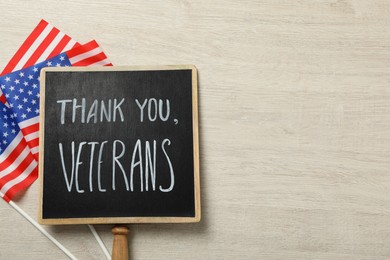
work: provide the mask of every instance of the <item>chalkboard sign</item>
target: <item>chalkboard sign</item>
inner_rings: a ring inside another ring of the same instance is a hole
[[[41,84],[40,159],[39,168],[41,184],[39,221],[43,224],[123,223],[198,222],[200,217],[199,159],[198,134],[197,70],[192,64],[183,66],[76,68],[44,68],[40,75]]]

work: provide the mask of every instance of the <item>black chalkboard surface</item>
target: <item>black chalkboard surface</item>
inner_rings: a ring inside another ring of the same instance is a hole
[[[39,221],[43,224],[149,223],[168,222],[196,222],[200,220],[200,199],[199,176],[197,79],[197,69],[190,64],[183,66],[75,68],[46,68],[41,71],[41,89],[40,176],[41,184]]]

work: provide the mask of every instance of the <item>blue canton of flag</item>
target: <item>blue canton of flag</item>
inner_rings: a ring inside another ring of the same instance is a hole
[[[2,111],[2,118],[0,118],[1,128],[2,129],[1,133],[0,154],[2,154],[7,148],[15,137],[19,134],[20,130],[15,120],[15,114],[11,112],[9,108],[8,108],[2,103],[0,103],[0,107]]]
[[[46,61],[19,71],[15,71],[0,78],[1,89],[5,95],[6,99],[18,122],[30,119],[39,115],[39,91],[40,93],[39,82],[40,71],[43,67],[62,66],[71,66],[71,63],[65,54],[54,57]]]
[[[19,126],[23,135],[31,149],[32,154],[37,156],[39,151],[39,117],[40,91],[39,78],[41,69],[45,67],[63,66],[67,67],[72,65],[70,61],[65,53],[63,53],[45,61],[24,69],[10,73],[0,77],[0,87],[5,96],[12,114]]]

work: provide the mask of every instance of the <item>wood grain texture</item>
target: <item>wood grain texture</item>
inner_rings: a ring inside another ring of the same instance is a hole
[[[116,226],[112,228],[112,232],[114,236],[112,252],[112,260],[129,260],[129,255],[128,240],[127,238],[129,230],[128,227],[124,226]]]
[[[33,2],[21,1],[1,1],[2,21],[0,28],[0,68],[4,66],[38,21],[43,17],[82,43],[95,37],[115,65],[143,65],[194,64],[198,67],[199,82],[200,170],[201,174],[202,220],[199,224],[170,224],[132,225],[130,238],[130,259],[390,259],[390,29],[390,2],[378,0],[283,1],[279,0],[247,1],[184,1],[180,0],[152,1],[99,0],[95,1],[51,1],[37,0]],[[5,203],[0,203],[0,259],[67,259],[61,252]],[[80,259],[105,259],[86,226],[48,227],[50,232]],[[36,182],[17,204],[33,216],[37,216],[38,190]],[[99,226],[98,230],[109,249],[112,244],[111,226]]]

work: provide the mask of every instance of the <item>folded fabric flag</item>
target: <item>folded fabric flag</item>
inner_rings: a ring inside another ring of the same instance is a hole
[[[37,163],[34,157],[31,153],[26,141],[18,126],[14,112],[8,107],[3,105],[6,101],[5,97],[0,89],[0,132],[2,139],[0,139],[0,196],[9,202],[16,193],[25,189],[36,180],[38,173]],[[0,75],[8,74],[13,71],[28,67],[71,49],[81,45],[70,37],[45,21],[41,20],[8,63]]]
[[[45,61],[30,67],[7,74],[0,77],[0,86],[10,107],[29,146],[33,155],[38,161],[39,129],[39,79],[40,71],[43,67],[58,66],[110,66],[112,65],[95,40],[58,55]]]
[[[33,73],[35,73],[35,79],[39,81],[39,70],[34,72],[35,66],[30,66],[39,63],[45,64],[45,60],[52,58],[66,51],[64,58],[67,57],[70,63],[78,66],[93,65],[112,65],[94,40],[80,48],[75,48],[81,45],[62,32],[42,19],[9,62],[1,74],[4,80],[12,83],[14,84],[9,86],[10,90],[9,97],[17,90],[19,94],[21,92],[28,96],[19,99],[22,103],[12,103],[12,108],[5,106],[1,103],[6,103],[5,95],[0,91],[0,128],[2,137],[0,145],[0,196],[4,198],[7,202],[18,192],[24,190],[36,180],[38,170],[37,163],[34,158],[37,160],[38,144],[38,136],[39,124],[33,120],[27,121],[27,114],[23,115],[22,111],[24,106],[25,111],[39,113],[39,84],[30,82],[34,76],[29,74],[24,78],[29,85],[25,85],[24,81],[21,81],[24,75],[22,70],[12,74],[17,77],[11,82],[11,77],[6,75],[14,71],[31,67]],[[16,120],[18,115],[22,118],[26,117],[24,124],[24,132],[29,141],[30,146],[33,147],[36,154],[36,158],[31,154],[29,146],[20,129]],[[2,90],[7,84],[0,84]],[[27,102],[38,107],[28,106]],[[58,64],[52,62],[51,66]],[[9,131],[16,135],[12,136]]]
[[[35,181],[38,175],[38,170],[37,163],[31,153],[29,148],[15,119],[15,115],[8,106],[0,102],[0,107],[1,115],[0,119],[1,131],[0,154],[0,196],[8,202],[9,202],[16,193],[25,189]]]
[[[81,45],[69,36],[50,24],[46,20],[41,20],[8,63],[0,75],[4,75],[33,65],[76,47]],[[0,91],[0,102],[6,103],[5,97]]]

